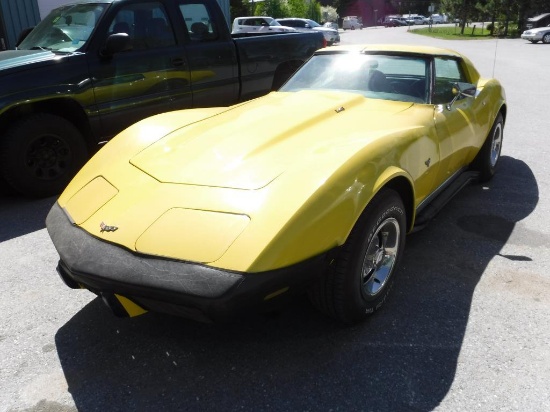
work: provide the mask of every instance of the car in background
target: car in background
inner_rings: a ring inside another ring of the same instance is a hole
[[[276,21],[283,26],[291,27],[300,32],[310,32],[313,30],[317,31],[322,32],[324,36],[326,41],[329,46],[340,42],[340,36],[337,30],[336,30],[322,26],[318,23],[313,20],[309,19],[301,18],[280,18]]]
[[[323,27],[330,28],[335,30],[338,31],[339,29],[338,23],[334,22],[325,22],[323,25]]]
[[[231,34],[250,33],[262,33],[277,32],[281,33],[286,32],[297,32],[294,28],[283,26],[272,17],[260,16],[251,16],[247,17],[239,17],[234,19]]]
[[[527,19],[526,26],[525,25],[526,30],[527,30],[540,27],[544,27],[550,25],[550,13],[544,13]]]
[[[421,15],[411,15],[405,20],[411,25],[417,25],[428,24],[429,20],[425,16]]]
[[[446,23],[446,16],[439,14],[431,14],[428,20],[431,20],[431,23],[434,24],[441,24]]]
[[[384,26],[387,27],[395,27],[408,26],[409,24],[404,18],[400,17],[392,17],[384,20]]]
[[[358,29],[362,30],[363,26],[362,22],[359,20],[357,16],[347,16],[343,18],[343,21],[342,26],[343,30],[353,30]]]
[[[47,230],[60,257],[58,272],[68,287],[93,291],[118,315],[137,315],[147,310],[168,313],[206,321],[232,317],[260,309],[270,310],[307,290],[313,305],[346,325],[362,321],[383,306],[391,290],[405,245],[405,234],[425,225],[468,182],[491,180],[498,167],[507,112],[504,88],[496,79],[482,77],[467,57],[447,49],[406,45],[359,45],[321,48],[280,89],[265,96],[233,106],[167,112],[138,122],[109,141],[82,169],[57,200],[46,218]]]
[[[546,27],[542,27],[531,29],[525,31],[521,34],[521,38],[529,41],[534,44],[540,41],[546,44],[550,44],[550,25]]]

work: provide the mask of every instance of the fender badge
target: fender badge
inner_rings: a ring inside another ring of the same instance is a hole
[[[101,222],[100,225],[100,232],[113,232],[117,230],[119,228],[116,226],[109,226],[107,225],[103,222]]]

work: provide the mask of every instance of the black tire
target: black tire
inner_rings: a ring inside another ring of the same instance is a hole
[[[538,41],[536,40],[530,40],[531,43],[534,44],[538,43]]]
[[[363,320],[380,308],[385,301],[392,286],[395,272],[405,246],[406,216],[402,200],[395,191],[387,189],[378,193],[365,209],[345,243],[323,277],[310,287],[308,293],[313,305],[326,314],[346,324],[352,324]]]
[[[488,181],[494,176],[500,156],[502,147],[504,123],[503,117],[501,113],[499,113],[483,145],[474,162],[474,169],[479,172],[479,181],[484,182]]]
[[[542,41],[545,44],[550,44],[550,33],[547,33],[543,36]]]
[[[88,153],[83,136],[73,124],[61,117],[49,114],[34,114],[17,121],[6,133],[0,142],[0,170],[6,182],[18,192],[29,197],[45,197],[55,195],[60,193],[88,158]]]

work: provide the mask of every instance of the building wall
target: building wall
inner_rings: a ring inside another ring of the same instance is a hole
[[[12,49],[16,46],[17,40],[21,31],[27,28],[35,26],[40,20],[37,3],[37,0],[0,0],[0,50]]]

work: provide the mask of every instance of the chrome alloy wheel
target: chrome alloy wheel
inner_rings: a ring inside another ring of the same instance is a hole
[[[501,122],[495,125],[491,139],[490,159],[490,163],[491,167],[495,167],[499,159],[500,155],[503,136],[503,125]]]
[[[362,287],[361,291],[365,297],[371,298],[377,295],[389,279],[396,261],[400,245],[400,227],[398,221],[394,218],[388,218],[381,223],[377,228],[367,248],[362,267],[361,277]]]

